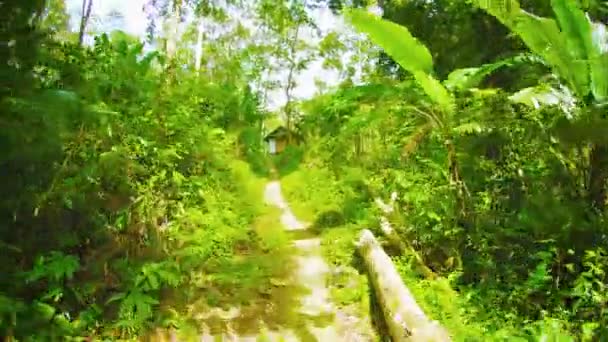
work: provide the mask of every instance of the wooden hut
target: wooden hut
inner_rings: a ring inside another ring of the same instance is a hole
[[[267,144],[269,153],[272,154],[278,154],[284,151],[287,146],[290,139],[290,134],[293,138],[293,134],[284,126],[279,126],[265,136],[264,140]]]

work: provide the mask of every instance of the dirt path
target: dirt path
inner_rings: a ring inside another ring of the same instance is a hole
[[[280,182],[272,181],[267,184],[264,195],[265,202],[280,209],[281,213],[280,219],[283,226],[293,238],[291,242],[295,248],[292,258],[294,269],[289,279],[285,279],[286,286],[282,287],[283,293],[274,298],[272,312],[278,312],[274,318],[275,323],[271,328],[258,316],[260,322],[254,332],[244,333],[237,327],[240,321],[250,321],[252,316],[245,313],[238,308],[208,312],[201,318],[206,320],[211,316],[222,322],[222,334],[211,333],[207,328],[198,341],[229,341],[272,342],[276,341],[295,342],[299,341],[310,342],[342,342],[370,342],[375,340],[369,319],[356,316],[345,312],[333,304],[330,297],[330,290],[327,284],[331,269],[322,257],[321,248],[321,239],[308,230],[309,224],[299,221],[295,216],[282,195]],[[178,341],[174,336],[169,340]],[[261,311],[258,315],[266,315]]]
[[[317,237],[307,238],[308,239],[295,240],[294,243],[299,253],[295,256],[297,268],[294,275],[295,281],[306,289],[308,293],[300,298],[300,305],[299,312],[305,315],[312,316],[331,315],[334,310],[329,298],[329,290],[326,285],[327,274],[331,271],[328,266],[320,255],[321,240]],[[289,231],[304,230],[307,228],[308,224],[301,222],[297,219],[284,199],[281,192],[280,183],[274,180],[267,185],[265,193],[265,202],[282,209],[281,222],[285,229]],[[336,329],[332,324],[324,328],[309,327],[309,331],[321,341],[330,340],[334,341],[339,339],[337,333]]]
[[[313,334],[317,341],[372,341],[373,339],[364,323],[356,317],[344,313],[331,302],[330,295],[330,290],[327,285],[327,278],[331,270],[321,255],[321,238],[313,236],[293,240],[299,254],[295,256],[297,267],[295,274],[296,281],[306,289],[308,293],[300,298],[300,313],[311,316],[319,316],[328,315],[333,317],[331,324],[323,328],[309,325],[308,330]],[[282,195],[280,183],[272,180],[266,187],[265,198],[266,203],[282,209],[281,222],[287,231],[306,231],[309,224],[299,221],[295,216]],[[302,237],[311,234],[297,234]]]

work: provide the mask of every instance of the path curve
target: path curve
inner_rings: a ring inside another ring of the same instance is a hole
[[[289,307],[298,314],[307,318],[301,321],[305,326],[282,326],[275,330],[268,329],[263,323],[259,332],[247,336],[239,335],[228,323],[227,330],[220,335],[212,334],[206,328],[200,338],[201,342],[221,341],[242,342],[271,342],[275,341],[296,342],[300,341],[335,342],[370,342],[376,340],[369,317],[358,317],[341,309],[333,304],[330,297],[330,289],[328,285],[328,278],[332,270],[322,257],[321,246],[321,239],[310,233],[300,234],[306,232],[310,224],[298,220],[283,197],[280,181],[271,181],[266,185],[264,193],[264,202],[281,210],[280,220],[285,230],[291,233],[295,233],[292,242],[296,252],[292,256],[295,266],[290,280],[305,290],[301,293],[286,302],[293,300],[295,305]],[[240,308],[225,310],[217,309],[206,313],[202,319],[212,315],[228,322],[240,316]],[[171,333],[170,341],[178,341],[175,334]],[[277,305],[289,306],[289,303],[273,303]],[[168,341],[160,338],[152,341]],[[319,324],[320,320],[325,324]]]
[[[328,314],[334,316],[334,323],[324,328],[308,327],[315,336],[318,341],[334,341],[355,342],[374,341],[373,336],[365,332],[364,323],[358,318],[343,312],[332,303],[330,297],[330,290],[327,284],[327,279],[331,270],[321,255],[321,239],[316,237],[294,240],[294,244],[299,251],[296,260],[298,268],[296,272],[296,281],[311,292],[301,298],[301,313],[313,316]],[[288,204],[283,197],[281,190],[281,185],[279,181],[272,181],[267,184],[265,192],[265,202],[282,210],[281,223],[287,231],[307,230],[310,224],[299,221],[295,216]]]

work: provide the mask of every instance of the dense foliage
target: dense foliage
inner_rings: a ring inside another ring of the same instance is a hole
[[[502,52],[511,58],[475,68],[451,70],[456,66],[470,66],[444,60],[443,48],[456,58],[469,47],[451,45],[451,39],[432,38],[428,49],[413,36],[424,28],[413,22],[408,29],[357,10],[347,15],[357,29],[367,34],[402,69],[399,83],[378,82],[356,87],[348,86],[306,102],[305,128],[310,140],[308,163],[316,163],[339,182],[337,204],[331,211],[341,213],[340,224],[356,224],[362,217],[352,216],[350,192],[374,194],[360,197],[358,213],[373,205],[375,195],[387,201],[392,191],[398,193],[390,219],[407,248],[395,255],[395,262],[403,267],[404,278],[418,288],[412,270],[424,278],[447,277],[464,299],[455,311],[449,302],[457,299],[440,285],[418,290],[420,297],[434,298],[430,308],[461,338],[516,338],[571,336],[584,340],[595,340],[607,337],[606,304],[606,180],[604,172],[605,101],[606,41],[604,26],[589,21],[573,1],[553,1],[548,5],[554,19],[531,16],[512,2],[513,8],[500,7],[502,2],[479,1],[480,6],[505,25],[498,31],[512,30],[520,48]],[[502,79],[505,88],[480,89],[496,70],[504,75],[524,67],[535,75],[547,75],[532,83],[524,79]],[[293,190],[302,199],[319,191]],[[459,315],[467,328],[454,326],[453,315]],[[440,11],[464,13],[433,2]],[[496,20],[487,14],[480,13],[482,22]],[[355,173],[360,181],[355,187],[349,180]],[[528,49],[533,55],[514,55]],[[497,44],[502,50],[509,45]],[[473,7],[465,11],[481,11]],[[433,69],[435,55],[439,59]]]
[[[608,244],[606,216],[608,161],[606,102],[608,95],[608,35],[604,24],[608,11],[603,2],[564,0],[512,2],[509,8],[496,1],[383,1],[383,20],[361,9],[367,1],[289,1],[277,6],[271,1],[247,2],[222,9],[209,1],[154,1],[166,29],[152,48],[121,31],[95,35],[91,45],[79,38],[91,33],[82,19],[80,32],[70,32],[63,1],[0,1],[0,170],[3,192],[0,209],[0,336],[13,340],[38,341],[91,337],[124,340],[142,337],[157,327],[198,330],[197,315],[215,308],[266,300],[275,278],[289,270],[287,239],[277,227],[278,217],[262,204],[262,188],[273,163],[296,214],[322,236],[325,257],[340,270],[332,280],[333,297],[339,305],[356,306],[365,315],[370,303],[366,279],[354,252],[353,241],[361,228],[378,229],[381,214],[374,202],[397,194],[389,218],[402,245],[386,245],[404,279],[430,314],[444,323],[457,340],[531,340],[547,338],[590,341],[608,339]],[[264,107],[277,89],[287,98],[280,115],[299,138],[273,159],[267,158],[262,138],[271,115]],[[295,94],[297,76],[319,57],[328,69],[337,69],[344,81],[336,88],[300,102]],[[326,3],[383,51],[370,50],[363,42],[332,32],[311,43],[303,35],[321,35],[309,11]],[[257,35],[228,19],[237,8],[262,25]],[[176,23],[187,12],[196,21],[179,40]],[[355,51],[351,61],[342,58],[347,51]],[[217,28],[211,39],[203,30]],[[376,65],[355,65],[376,59]],[[286,80],[275,75],[286,70]]]
[[[3,2],[2,14],[23,13],[3,23],[2,41],[15,43],[2,46],[1,141],[3,154],[0,161],[3,184],[0,231],[2,281],[0,287],[0,335],[19,340],[55,340],[69,336],[105,335],[114,339],[137,336],[153,325],[167,326],[184,324],[178,314],[184,305],[202,301],[195,310],[204,311],[206,307],[249,300],[282,268],[255,257],[259,255],[271,260],[275,236],[266,241],[255,234],[252,224],[266,211],[261,204],[263,180],[253,173],[266,173],[259,139],[262,115],[257,98],[246,83],[224,80],[220,75],[198,76],[190,70],[172,69],[166,55],[156,50],[145,54],[141,42],[120,32],[98,36],[91,47],[80,47],[76,42],[55,40],[48,31],[38,31],[27,22],[35,7]]]

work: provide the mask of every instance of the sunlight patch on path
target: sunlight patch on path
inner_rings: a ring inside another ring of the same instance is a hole
[[[327,287],[327,276],[330,270],[328,266],[320,255],[320,251],[316,247],[320,246],[320,238],[310,238],[308,239],[295,240],[294,244],[301,254],[296,257],[297,269],[295,276],[298,283],[302,285],[311,292],[301,298],[301,307],[299,311],[304,314],[312,316],[316,316],[333,313],[333,306],[329,297],[329,290]],[[268,204],[276,206],[283,211],[281,218],[282,223],[286,230],[297,230],[306,229],[307,225],[301,222],[297,219],[284,199],[282,195],[280,184],[278,181],[273,181],[267,185],[265,193],[265,199]],[[325,335],[330,333],[325,329],[319,330],[310,328],[310,330]]]
[[[314,236],[305,236],[306,234],[299,234],[304,235],[301,239],[295,238],[292,242],[300,253],[295,257],[297,266],[295,276],[298,283],[308,289],[310,293],[301,298],[301,307],[299,311],[303,314],[311,316],[319,316],[328,315],[332,316],[332,324],[324,327],[308,326],[307,329],[317,341],[341,341],[356,342],[370,341],[374,339],[362,331],[362,322],[357,318],[340,311],[332,302],[330,298],[330,291],[327,280],[331,270],[321,255],[321,238]],[[286,230],[306,230],[310,225],[299,221],[294,215],[289,206],[282,196],[281,187],[279,181],[273,181],[267,185],[265,193],[265,202],[282,210],[281,221]]]
[[[281,218],[281,222],[286,230],[297,230],[306,229],[308,225],[298,220],[293,213],[291,209],[287,203],[284,199],[281,191],[280,182],[276,181],[272,181],[266,186],[265,195],[265,199],[266,203],[277,207],[282,210]]]

